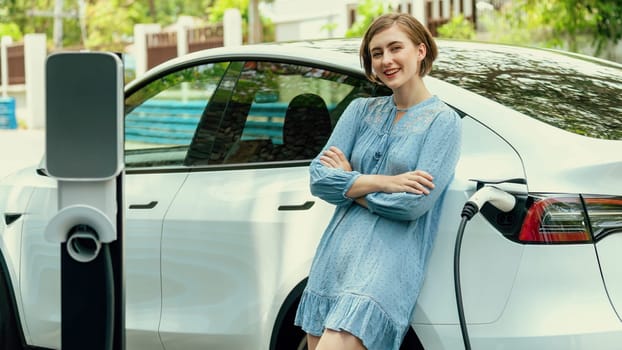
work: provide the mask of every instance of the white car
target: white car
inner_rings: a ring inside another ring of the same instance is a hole
[[[126,336],[128,349],[305,349],[305,335],[292,322],[316,246],[334,208],[310,194],[308,163],[321,150],[341,112],[356,97],[389,94],[387,89],[366,81],[358,57],[359,39],[349,39],[219,48],[193,53],[158,66],[126,87],[125,205]],[[492,182],[518,199],[514,210],[505,214],[488,205],[466,225],[460,263],[463,305],[471,343],[474,349],[618,349],[622,343],[622,115],[622,67],[617,64],[561,52],[465,42],[439,41],[440,56],[425,84],[463,117],[462,155],[445,199],[441,223],[421,295],[403,349],[458,349],[463,347],[454,289],[453,256],[462,207],[479,185]],[[0,350],[60,348],[60,266],[58,245],[45,240],[43,231],[56,212],[56,181],[35,165],[4,178],[0,184]]]

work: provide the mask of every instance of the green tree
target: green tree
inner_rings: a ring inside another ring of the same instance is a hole
[[[109,50],[122,52],[133,34],[133,28],[135,23],[144,23],[149,21],[148,8],[141,2],[135,1],[130,4],[122,3],[122,0],[96,0],[88,5],[86,14],[87,20],[87,41],[84,45],[90,49]]]
[[[30,1],[26,0],[0,0],[0,8],[2,11],[0,17],[0,21],[5,24],[15,24],[20,29],[21,34],[36,33],[47,33],[47,22],[52,23],[51,20],[43,17],[33,16],[28,12],[33,9],[42,9],[49,4],[49,0],[34,0]],[[52,26],[50,23],[49,37],[51,37],[52,31]],[[54,5],[49,5],[50,9]]]
[[[586,37],[591,38],[591,43],[594,47],[597,55],[601,53],[604,48],[610,44],[616,44],[622,37],[622,3],[618,0],[550,0],[546,1],[532,0],[515,1],[515,11],[513,16],[509,17],[517,25],[523,25],[531,29],[539,27],[541,32],[548,32],[547,43],[551,46],[560,46],[565,45],[571,51],[578,51],[581,38]]]
[[[0,23],[0,37],[6,36],[10,36],[14,41],[18,41],[22,39],[22,34],[17,24],[12,22],[10,23]]]
[[[227,9],[234,8],[239,10],[242,18],[243,34],[245,38],[248,38],[249,10],[250,3],[249,0],[215,0],[210,10],[209,22],[213,23],[217,23],[222,21],[224,17],[224,14]],[[262,31],[263,41],[270,41],[274,40],[274,27],[272,23],[269,19],[260,16],[260,20]]]
[[[147,15],[151,18],[151,22],[166,25],[176,22],[177,18],[182,15],[192,16],[207,20],[210,7],[214,5],[215,0],[149,0],[145,10],[147,10]],[[132,3],[144,3],[144,1],[133,0]]]
[[[476,33],[475,32],[473,24],[468,20],[461,14],[460,15],[452,17],[452,19],[447,23],[441,26],[437,29],[439,37],[452,39],[469,40],[474,38]]]
[[[79,18],[64,18],[63,23],[63,46],[70,47],[82,46],[102,48],[104,49],[117,47],[127,40],[132,33],[134,24],[141,23],[158,23],[164,26],[174,23],[180,15],[188,15],[207,19],[208,11],[214,0],[109,0],[84,0],[87,5],[86,17],[87,37],[86,43],[82,43],[82,36]],[[30,33],[45,33],[50,40],[53,36],[54,19],[51,15],[55,5],[55,0],[0,0],[0,18],[3,23],[14,23],[21,29],[23,34]],[[78,0],[63,0],[63,11],[78,13]],[[32,10],[40,12],[49,12],[48,16],[32,15]]]
[[[374,0],[365,0],[364,2],[359,4],[357,8],[357,17],[355,23],[346,31],[345,36],[348,37],[362,37],[369,26],[375,18],[389,11],[390,9],[386,3],[382,1]]]

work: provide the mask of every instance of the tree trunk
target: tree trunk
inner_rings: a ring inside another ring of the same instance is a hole
[[[157,22],[156,8],[155,4],[155,0],[149,0],[149,12],[152,19],[156,22]]]
[[[248,40],[250,44],[254,43],[258,43],[262,41],[262,27],[259,14],[258,6],[259,0],[250,0],[249,5],[249,9],[248,16],[249,20],[248,27]]]

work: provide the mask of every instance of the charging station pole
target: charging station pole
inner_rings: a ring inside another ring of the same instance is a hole
[[[121,60],[116,54],[101,52],[66,52],[49,55],[46,62],[46,172],[58,181],[58,211],[45,228],[45,236],[50,241],[60,243],[61,269],[61,350],[91,349],[125,350],[123,243],[123,178],[124,174],[123,145],[123,68]]]

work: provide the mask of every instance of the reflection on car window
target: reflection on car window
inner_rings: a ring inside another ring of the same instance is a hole
[[[596,138],[622,140],[622,122],[619,98],[622,94],[622,71],[618,68],[562,55],[542,50],[528,50],[508,47],[503,52],[488,48],[484,45],[464,45],[457,50],[448,43],[442,46],[442,51],[434,66],[431,75],[482,95],[546,123],[571,132]]]
[[[356,97],[374,95],[378,87],[361,77],[355,77],[319,68],[283,63],[254,61],[232,63],[209,104],[218,103],[225,112],[209,119],[204,116],[199,125],[194,142],[190,148],[185,164],[190,166],[205,165],[238,164],[311,159],[321,150],[330,135],[333,126],[347,105]]]
[[[201,116],[227,68],[228,63],[211,63],[174,72],[150,83],[126,98],[125,105],[125,160],[127,168],[182,165],[186,155]]]
[[[236,130],[238,125],[244,121],[245,115],[238,115],[232,118],[224,118],[223,113],[230,103],[232,94],[244,65],[243,62],[232,62],[229,66],[220,83],[217,87],[205,110],[195,131],[193,141],[188,150],[187,155],[184,161],[184,165],[208,165],[221,163],[223,158],[231,144],[237,140],[238,134]]]

